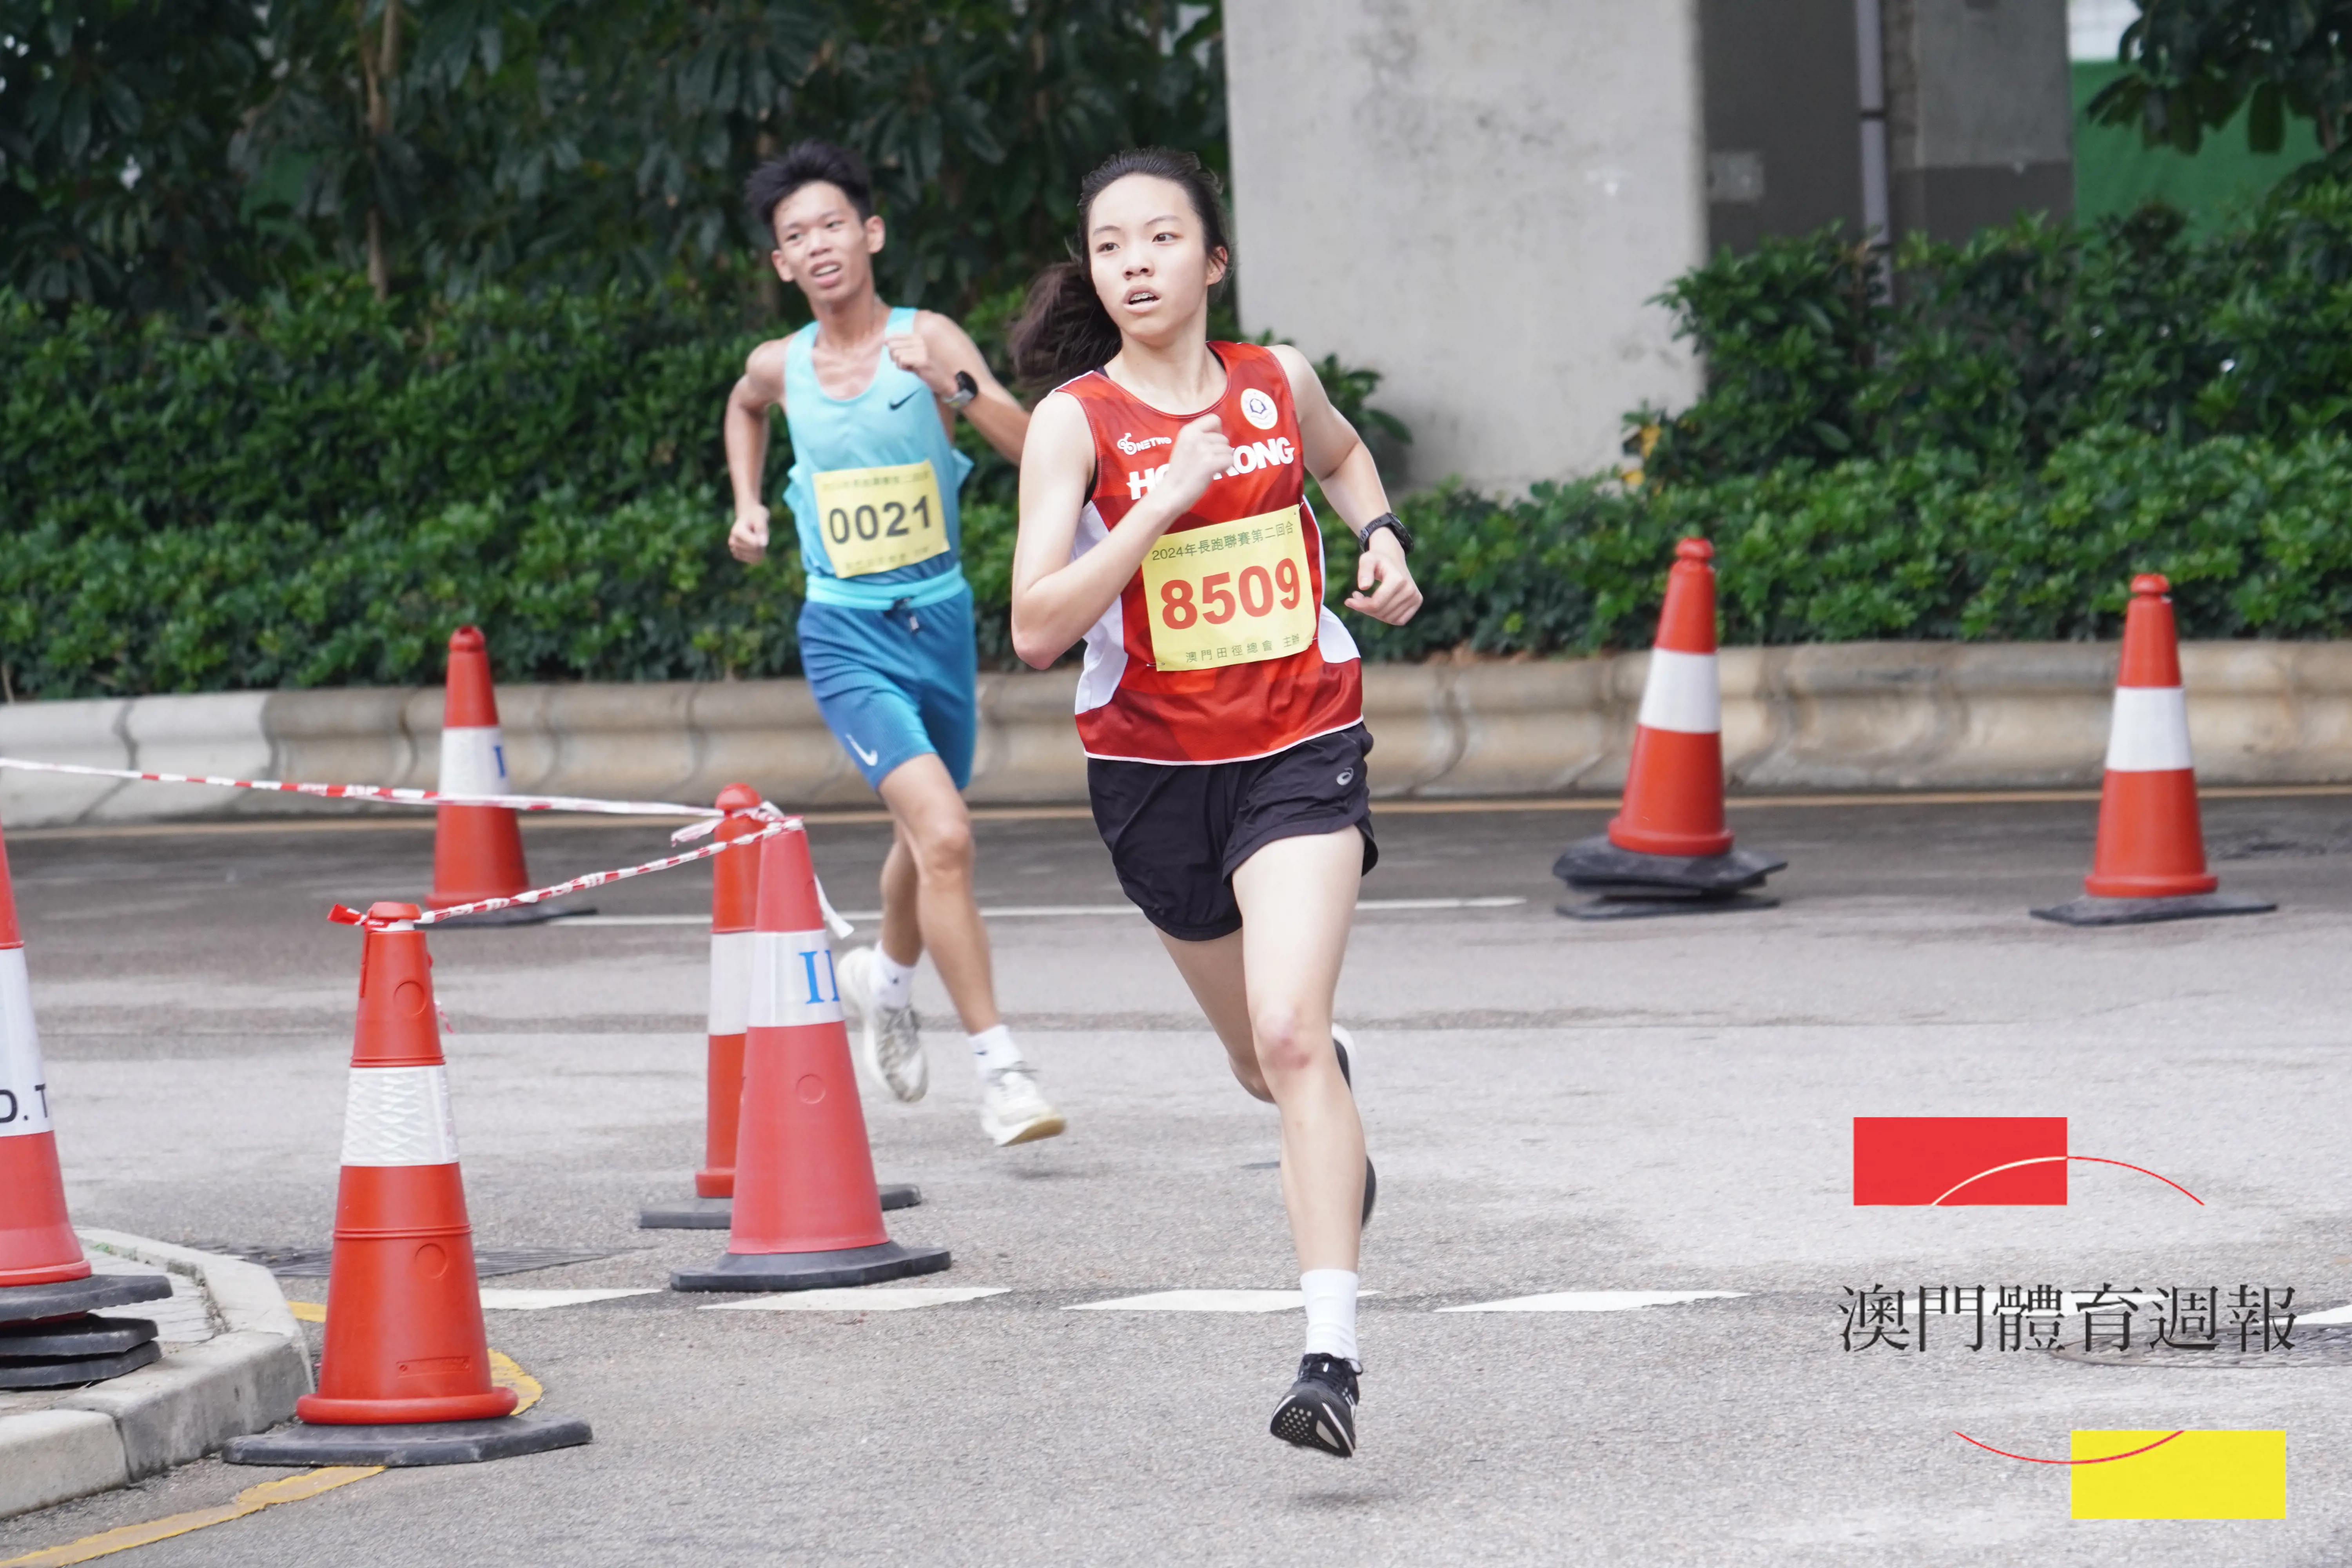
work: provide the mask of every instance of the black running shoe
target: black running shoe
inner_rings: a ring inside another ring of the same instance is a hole
[[[1356,1445],[1353,1413],[1360,1394],[1356,1369],[1346,1360],[1318,1352],[1303,1357],[1297,1380],[1272,1419],[1271,1434],[1296,1446],[1316,1449],[1341,1458],[1351,1458]]]
[[[1365,1169],[1363,1203],[1360,1231],[1369,1225],[1375,1207],[1377,1193],[1377,1174],[1370,1158],[1367,1155]],[[1335,1037],[1333,1043],[1339,1068],[1352,1093],[1352,1081],[1349,1054],[1346,1045]]]

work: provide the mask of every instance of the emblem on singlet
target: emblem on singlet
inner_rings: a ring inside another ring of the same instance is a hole
[[[1259,431],[1274,429],[1280,416],[1275,398],[1262,389],[1253,387],[1244,389],[1239,398],[1240,408],[1245,419]]]

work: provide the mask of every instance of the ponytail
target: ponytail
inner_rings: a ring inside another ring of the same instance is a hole
[[[1223,252],[1230,271],[1232,251],[1228,223],[1218,182],[1192,153],[1162,148],[1140,148],[1114,154],[1082,181],[1078,201],[1078,237],[1072,259],[1048,266],[1033,283],[1023,312],[1009,336],[1017,377],[1032,390],[1045,391],[1101,366],[1119,352],[1122,337],[1096,289],[1087,258],[1090,207],[1104,189],[1129,174],[1143,174],[1170,181],[1183,187],[1201,224],[1203,247],[1211,258]]]
[[[1032,391],[1046,391],[1100,366],[1120,351],[1121,335],[1096,291],[1088,267],[1080,260],[1055,263],[1040,273],[1031,287],[1023,313],[1011,331],[1010,346],[1017,376]]]

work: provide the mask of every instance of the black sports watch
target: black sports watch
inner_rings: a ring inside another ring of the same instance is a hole
[[[956,374],[956,392],[939,400],[950,409],[961,409],[977,398],[979,390],[976,380],[968,371],[960,370]]]
[[[1393,532],[1402,550],[1409,555],[1413,544],[1412,535],[1397,516],[1392,511],[1381,513],[1356,533],[1360,546],[1368,548],[1371,536],[1381,530],[1388,530]]]

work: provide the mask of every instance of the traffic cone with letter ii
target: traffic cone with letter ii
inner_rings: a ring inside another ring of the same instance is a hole
[[[778,1291],[861,1285],[945,1269],[951,1260],[946,1248],[902,1247],[885,1229],[830,950],[804,831],[796,826],[762,842],[730,1246],[713,1266],[674,1272],[672,1288],[683,1291]]]

